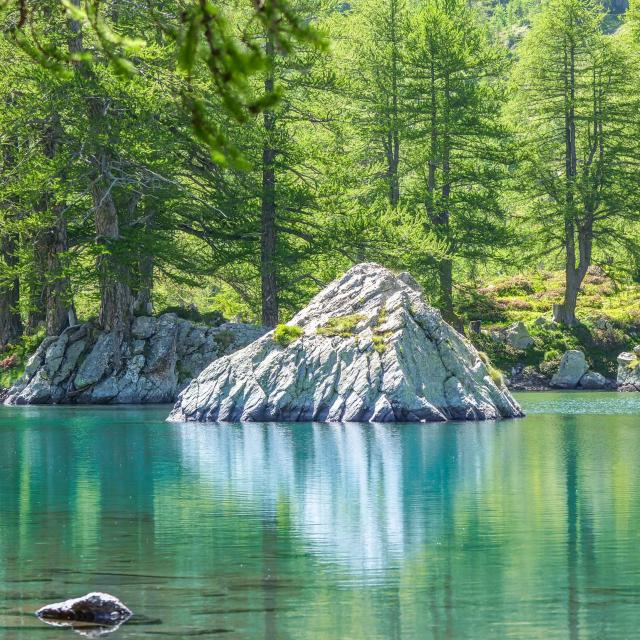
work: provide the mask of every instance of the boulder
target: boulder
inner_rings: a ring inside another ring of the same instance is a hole
[[[617,384],[620,391],[636,391],[640,390],[640,354],[636,353],[634,348],[634,353],[624,352],[619,355],[617,359],[618,364],[617,377]]]
[[[217,358],[245,346],[263,334],[265,330],[259,326],[229,323],[214,327],[199,325],[170,313],[155,317],[136,317],[132,323],[130,335],[125,338],[114,333],[104,332],[89,324],[72,326],[56,337],[46,338],[28,362],[23,376],[9,391],[4,400],[5,404],[41,404],[64,403],[118,404],[175,402],[179,392],[210,363]]]
[[[82,597],[51,604],[43,607],[36,611],[36,615],[43,620],[91,623],[101,625],[116,626],[121,624],[130,618],[132,613],[120,600],[108,594],[99,592],[92,592]]]
[[[581,350],[569,350],[562,356],[559,368],[552,378],[550,384],[551,387],[569,389],[577,387],[580,381],[589,368],[584,354]]]
[[[533,338],[532,338],[523,322],[519,321],[508,327],[505,331],[504,338],[507,343],[514,348],[520,350],[526,350],[533,342]]]
[[[376,264],[359,264],[324,289],[284,327],[279,327],[243,349],[212,363],[182,392],[169,418],[173,421],[357,421],[380,422],[403,421],[440,421],[452,419],[492,419],[522,416],[522,411],[503,384],[500,376],[485,365],[474,347],[442,319],[440,313],[425,302],[419,287],[408,274],[399,276]]]
[[[614,384],[601,374],[593,371],[589,371],[584,374],[579,383],[579,387],[590,390],[604,390],[614,388]]]

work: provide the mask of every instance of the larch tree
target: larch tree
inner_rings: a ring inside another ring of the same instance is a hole
[[[491,44],[473,8],[463,0],[428,0],[413,17],[410,41],[407,50],[407,79],[409,98],[408,128],[411,133],[408,143],[412,151],[408,162],[412,178],[409,186],[414,206],[424,205],[425,225],[443,245],[446,255],[437,262],[439,300],[444,316],[450,321],[456,322],[453,293],[455,259],[487,260],[506,239],[505,215],[500,203],[500,186],[505,175],[505,146],[508,136],[499,116],[504,93],[501,75],[505,67],[504,53]]]
[[[604,35],[600,29],[604,14],[601,7],[588,0],[550,0],[519,47],[519,61],[513,72],[512,118],[518,127],[523,156],[518,177],[520,187],[526,190],[528,212],[546,253],[558,250],[563,257],[565,276],[564,300],[553,309],[556,321],[569,325],[577,324],[576,310],[579,292],[587,271],[594,261],[594,252],[622,239],[620,222],[638,220],[640,190],[634,177],[639,161],[637,114],[640,104],[634,78],[638,77],[638,58],[626,44],[624,34]],[[632,249],[633,240],[627,237],[625,241]]]

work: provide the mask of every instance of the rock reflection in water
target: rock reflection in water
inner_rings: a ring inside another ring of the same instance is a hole
[[[181,444],[185,466],[192,469],[215,490],[216,496],[225,491],[258,504],[262,510],[275,513],[282,500],[288,503],[293,523],[313,551],[358,573],[381,571],[398,561],[410,550],[418,548],[428,539],[434,540],[447,533],[446,510],[442,511],[442,494],[453,492],[452,482],[471,487],[480,483],[490,455],[494,423],[479,423],[459,429],[449,424],[423,426],[411,425],[314,424],[293,426],[274,423],[259,425],[182,425],[174,432]],[[435,502],[432,517],[428,517],[430,499]]]

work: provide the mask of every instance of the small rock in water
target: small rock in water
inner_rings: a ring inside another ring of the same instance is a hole
[[[132,613],[120,600],[108,594],[99,592],[93,592],[81,597],[47,605],[36,611],[36,615],[44,621],[77,623],[88,623],[109,626],[118,626],[130,618]]]

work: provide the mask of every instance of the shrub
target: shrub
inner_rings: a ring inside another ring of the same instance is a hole
[[[317,328],[317,333],[321,335],[325,335],[333,337],[337,336],[342,337],[350,337],[354,335],[357,324],[366,317],[362,314],[355,314],[351,315],[331,317],[322,327]]]
[[[533,294],[535,291],[534,287],[530,279],[521,275],[517,275],[497,283],[491,287],[483,290],[483,293],[493,293],[500,297],[525,294],[523,295]]]
[[[302,336],[304,332],[301,327],[294,325],[278,324],[274,331],[273,338],[274,342],[279,345],[285,347],[287,346]]]
[[[482,351],[478,351],[478,355],[480,359],[486,367],[487,371],[495,384],[500,388],[504,387],[505,385],[504,375],[502,373],[499,369],[493,366],[489,357],[486,353]]]
[[[543,357],[544,362],[555,362],[560,360],[562,355],[559,351],[555,349],[551,349],[551,350],[545,352],[544,355],[544,359]]]

